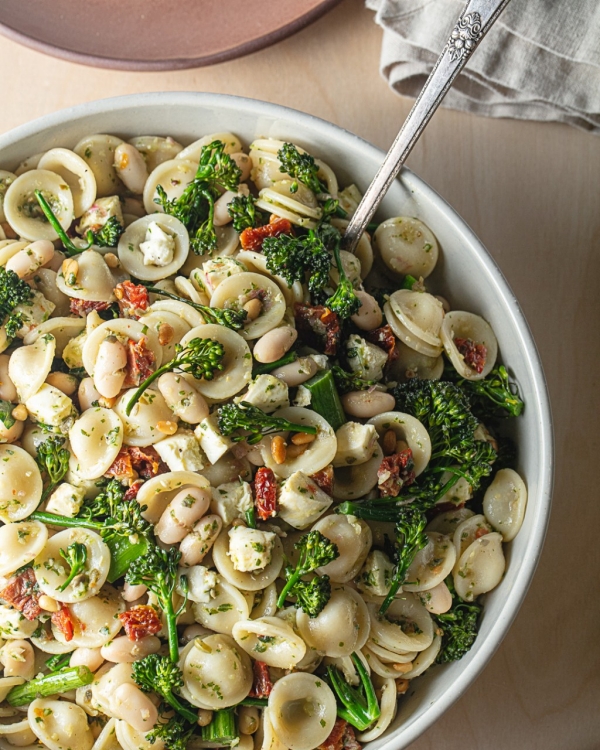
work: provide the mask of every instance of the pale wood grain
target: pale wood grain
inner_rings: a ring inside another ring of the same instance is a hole
[[[524,308],[543,358],[553,402],[557,459],[554,507],[546,545],[535,580],[514,626],[487,669],[465,696],[413,746],[415,750],[593,750],[600,747],[600,598],[597,591],[600,566],[600,495],[598,485],[600,458],[600,359],[597,329],[600,311],[600,139],[560,125],[477,118],[447,110],[438,112],[410,159],[410,166],[451,202],[476,231],[498,261]],[[380,33],[360,0],[346,0],[333,13],[291,39],[246,58],[210,68],[172,73],[135,74],[96,70],[51,59],[0,38],[0,132],[48,112],[95,98],[144,91],[199,90],[237,94],[284,104],[326,118],[386,148],[412,103],[391,93],[378,74]]]

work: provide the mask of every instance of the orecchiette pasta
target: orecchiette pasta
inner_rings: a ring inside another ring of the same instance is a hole
[[[51,171],[44,169],[36,169],[27,172],[15,179],[5,193],[3,206],[7,221],[15,232],[25,239],[34,240],[54,240],[58,238],[54,229],[44,218],[34,193],[39,190],[51,206],[52,210],[63,229],[68,229],[74,218],[73,196],[69,187],[61,176]]]

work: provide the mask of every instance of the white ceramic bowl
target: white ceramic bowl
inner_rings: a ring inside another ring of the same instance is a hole
[[[469,686],[485,666],[504,637],[525,596],[540,555],[551,505],[553,444],[551,416],[544,375],[531,333],[518,303],[498,267],[470,228],[441,197],[409,170],[404,170],[382,203],[380,217],[407,215],[419,217],[433,230],[443,251],[436,272],[437,284],[454,309],[465,309],[483,315],[491,324],[497,336],[503,361],[508,364],[526,403],[524,414],[510,425],[519,448],[519,470],[525,478],[530,495],[524,524],[517,538],[506,547],[508,565],[504,580],[486,599],[480,633],[472,650],[460,661],[430,670],[415,682],[411,695],[401,699],[394,727],[369,746],[369,750],[405,748],[427,729]],[[171,136],[185,144],[211,132],[232,130],[248,145],[256,136],[269,136],[297,142],[332,165],[343,185],[354,182],[364,191],[380,163],[384,153],[362,139],[334,125],[311,116],[276,105],[224,95],[185,93],[155,93],[102,100],[55,113],[0,136],[0,168],[11,169],[28,156],[58,146],[73,147],[84,134],[111,133],[124,137],[146,134]]]

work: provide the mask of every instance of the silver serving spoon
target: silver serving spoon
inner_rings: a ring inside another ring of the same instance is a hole
[[[459,18],[444,49],[382,164],[365,193],[346,229],[343,241],[344,248],[353,253],[360,238],[412,149],[457,76],[474,50],[510,0],[471,0]]]

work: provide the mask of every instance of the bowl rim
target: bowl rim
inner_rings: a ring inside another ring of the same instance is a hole
[[[377,741],[379,750],[396,750],[401,736],[401,747],[406,747],[420,736],[454,703],[463,695],[487,665],[507,633],[523,602],[540,559],[550,516],[554,478],[554,445],[553,422],[547,384],[539,353],[523,311],[499,266],[471,228],[451,205],[423,180],[405,166],[398,178],[445,214],[466,245],[486,271],[501,299],[506,302],[507,310],[520,337],[519,342],[527,366],[531,372],[533,393],[540,416],[539,429],[540,441],[540,501],[534,517],[527,551],[508,596],[502,606],[501,615],[491,626],[490,631],[471,660],[455,679],[451,689],[447,690],[416,719],[393,730],[389,736]],[[339,126],[310,114],[272,103],[232,95],[197,92],[156,92],[121,96],[98,100],[54,112],[24,124],[0,136],[0,158],[4,149],[22,140],[56,128],[79,118],[134,108],[138,111],[167,104],[189,106],[198,104],[235,113],[242,109],[257,116],[291,119],[344,142],[381,162],[385,153],[366,140]]]

